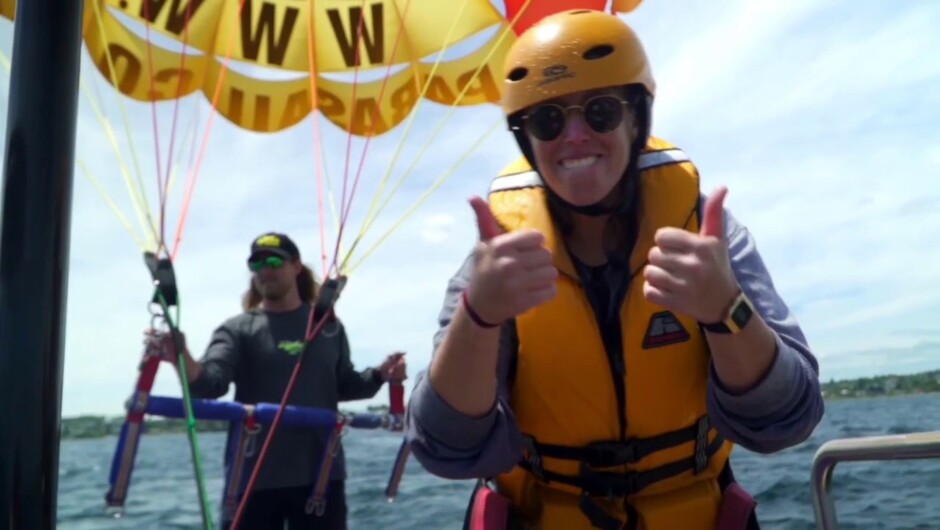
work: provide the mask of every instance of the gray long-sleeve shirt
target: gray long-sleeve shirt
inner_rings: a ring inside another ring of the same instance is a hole
[[[732,269],[743,290],[753,303],[756,310],[776,334],[777,355],[769,371],[758,385],[741,395],[733,394],[723,388],[712,366],[708,386],[707,405],[711,421],[726,438],[743,447],[756,452],[769,453],[795,445],[807,439],[823,416],[824,406],[818,379],[818,364],[796,319],[778,294],[750,233],[725,209],[725,227]],[[498,358],[498,398],[492,409],[482,417],[469,417],[456,411],[436,392],[423,371],[417,375],[405,420],[406,435],[416,459],[431,473],[444,478],[459,479],[489,477],[510,471],[522,457],[522,441],[509,404],[508,380],[511,363],[517,352],[516,330],[512,320],[502,325]],[[449,281],[439,319],[439,328],[434,338],[434,351],[440,346],[463,291],[468,285],[473,263],[471,254]]]
[[[227,393],[230,383],[235,382],[235,401],[245,404],[264,402],[276,404],[280,403],[301,349],[307,329],[310,305],[303,305],[296,310],[280,313],[255,310],[229,318],[214,331],[206,352],[200,361],[202,369],[198,378],[189,385],[193,398],[216,399]],[[342,323],[338,319],[335,324],[327,324],[308,346],[301,371],[288,401],[289,405],[338,410],[338,402],[371,398],[379,391],[383,383],[374,368],[356,371],[350,357],[349,343]],[[332,426],[315,429],[287,426],[282,422],[276,431],[258,477],[256,489],[311,485],[315,479]],[[256,439],[253,455],[246,460],[243,481],[249,476],[268,432],[268,426],[263,426]],[[333,479],[345,478],[345,458],[341,446],[330,473]]]

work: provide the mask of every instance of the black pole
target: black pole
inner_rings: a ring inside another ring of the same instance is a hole
[[[61,399],[76,124],[81,45],[82,0],[18,0],[16,9],[3,181],[2,224],[0,231],[0,422],[0,530],[52,529],[56,527]]]

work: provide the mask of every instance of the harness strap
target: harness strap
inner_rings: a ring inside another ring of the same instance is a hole
[[[623,497],[633,495],[655,483],[668,479],[690,470],[695,471],[700,457],[698,449],[695,455],[645,471],[620,473],[594,471],[582,462],[579,476],[570,476],[542,469],[537,473],[528,461],[519,462],[519,466],[523,468],[537,476],[541,475],[544,482],[556,482],[580,488],[590,496],[599,497]],[[718,452],[725,440],[719,434],[705,449],[704,455],[705,461]]]
[[[544,457],[573,460],[585,462],[591,467],[600,468],[635,463],[656,452],[679,445],[693,439],[699,444],[707,443],[707,435],[710,425],[708,416],[702,416],[696,423],[687,427],[648,438],[627,440],[622,442],[616,441],[602,441],[594,442],[582,447],[576,447],[542,443],[529,436],[524,434],[524,442],[532,461],[540,461]],[[707,459],[700,467],[699,472],[707,465]]]
[[[625,442],[597,442],[581,448],[538,443],[530,436],[525,439],[529,455],[518,465],[531,473],[541,481],[547,483],[554,481],[581,489],[579,507],[594,527],[603,530],[623,530],[625,522],[610,514],[597,503],[595,498],[622,499],[632,527],[636,520],[635,511],[626,499],[653,484],[676,476],[690,470],[697,474],[706,469],[710,458],[720,450],[726,439],[718,433],[712,442],[708,444],[708,434],[710,423],[707,416],[703,416],[692,426],[649,438],[629,440]],[[690,440],[695,440],[694,455],[645,471],[631,471],[626,473],[597,471],[593,468],[614,466],[637,462],[653,452],[684,443]],[[580,460],[580,467],[578,476],[570,476],[544,469],[541,464],[543,457]]]
[[[579,503],[579,507],[591,523],[593,527],[603,530],[622,530],[624,526],[624,522],[605,511],[586,493],[582,492]],[[635,519],[631,516],[630,520]]]
[[[317,479],[305,506],[305,512],[310,514],[315,512],[319,518],[324,514],[326,506],[326,494],[328,488],[331,468],[338,451],[340,439],[343,433],[344,421],[342,417],[338,417],[335,428],[331,433],[324,450],[324,454],[321,460],[321,464]]]
[[[237,505],[241,488],[241,481],[246,459],[249,453],[248,448],[260,431],[260,427],[254,414],[256,408],[252,405],[246,405],[245,410],[245,416],[237,439],[236,448],[228,479],[228,483],[223,501],[223,511],[231,518]]]

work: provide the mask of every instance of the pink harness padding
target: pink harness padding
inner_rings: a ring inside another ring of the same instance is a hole
[[[508,525],[510,503],[509,499],[485,485],[481,485],[474,497],[469,523],[468,530],[505,530]]]
[[[723,497],[718,517],[718,530],[746,530],[750,517],[756,506],[756,500],[736,482],[732,482],[725,489],[723,493]]]

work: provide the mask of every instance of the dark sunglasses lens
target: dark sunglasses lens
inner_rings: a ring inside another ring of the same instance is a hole
[[[271,256],[263,259],[250,261],[248,263],[250,270],[257,272],[266,267],[278,268],[284,265],[284,261],[281,257]]]
[[[528,116],[528,120],[529,128],[533,136],[542,141],[549,141],[553,140],[559,136],[563,130],[565,125],[565,111],[560,106],[552,104],[545,104],[533,109]]]
[[[623,118],[623,103],[617,98],[610,96],[602,96],[591,99],[585,106],[584,115],[585,121],[595,132],[602,133],[609,132],[619,126]]]

